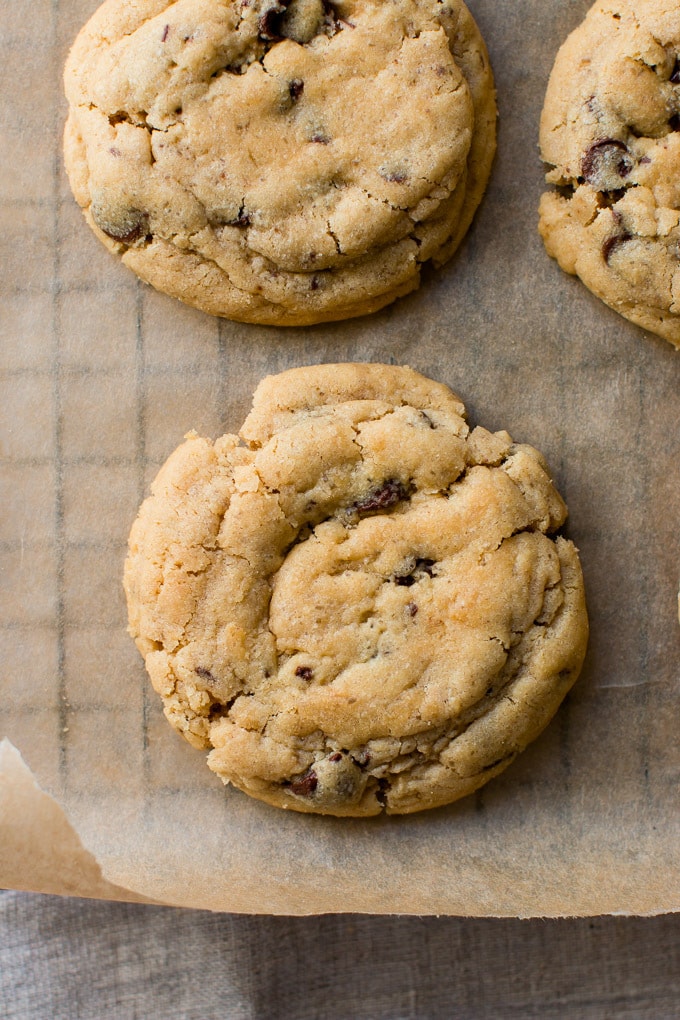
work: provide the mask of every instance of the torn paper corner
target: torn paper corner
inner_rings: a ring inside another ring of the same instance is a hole
[[[95,857],[86,849],[58,803],[41,789],[19,752],[7,738],[0,740],[0,887],[5,888],[69,896],[140,902],[154,902],[106,880]]]

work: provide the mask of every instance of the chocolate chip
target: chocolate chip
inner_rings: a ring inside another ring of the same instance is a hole
[[[228,221],[226,225],[244,228],[251,225],[251,219],[249,213],[246,211],[244,206],[241,206],[237,216]]]
[[[335,763],[341,761],[343,756],[342,752],[338,751],[339,752],[335,752],[329,756],[328,760]]]
[[[260,17],[258,21],[258,31],[260,38],[266,41],[280,41],[283,37],[281,30],[281,19],[290,0],[280,0],[280,2],[273,3]]]
[[[214,676],[211,671],[204,667],[198,666],[194,670],[197,675],[208,682],[213,684],[217,682]]]
[[[282,39],[278,27],[278,23],[281,11],[275,8],[271,8],[260,17],[258,23],[258,33],[261,38],[268,41],[276,41]]]
[[[388,479],[382,485],[368,493],[365,497],[353,504],[353,508],[360,513],[364,513],[379,510],[388,509],[407,497],[409,493],[405,485],[397,479]]]
[[[680,117],[677,113],[672,115],[669,119],[669,125],[672,131],[676,132],[680,130]]]
[[[102,212],[98,213],[93,209],[92,215],[96,223],[105,234],[118,242],[129,245],[141,239],[148,237],[148,216],[136,210],[131,210],[118,222],[108,222]]]
[[[292,101],[297,101],[304,91],[304,82],[300,79],[293,79],[289,84],[289,94]]]
[[[380,175],[386,181],[394,183],[405,183],[408,179],[408,175],[405,170],[396,169],[391,171],[380,171]]]
[[[680,62],[676,56],[675,62],[669,81],[674,84],[680,84]]]
[[[315,291],[319,289],[319,279],[317,275],[314,275],[311,280],[310,285],[310,290]]]
[[[614,251],[623,244],[632,239],[631,235],[626,232],[621,234],[615,235],[607,239],[602,246],[602,254],[606,263],[609,264],[610,258]]]
[[[355,27],[354,25],[339,18],[332,3],[328,0],[323,0],[323,8],[331,35],[340,30],[342,24],[345,24],[349,27]]]
[[[312,769],[310,769],[298,777],[290,781],[287,785],[292,793],[299,796],[311,796],[317,788],[318,780],[316,774]]]
[[[594,144],[584,153],[581,164],[582,175],[586,181],[599,190],[615,190],[629,176],[634,166],[634,160],[626,145],[622,141],[613,139],[602,139]]]
[[[411,617],[415,617],[418,611],[418,607],[414,602],[409,602],[406,606],[406,610]]]
[[[164,42],[166,41],[169,33],[170,27],[167,23],[164,28],[163,33],[161,37],[161,41]]]
[[[311,136],[309,140],[313,143],[321,144],[325,145],[329,144],[331,140],[329,136],[325,134],[322,130],[315,130]]]
[[[387,779],[382,778],[378,780],[378,789],[376,793],[376,798],[381,805],[385,807],[387,800],[387,795],[389,788],[389,783]]]
[[[295,675],[308,682],[312,680],[314,675],[311,667],[307,666],[298,666],[295,670]]]

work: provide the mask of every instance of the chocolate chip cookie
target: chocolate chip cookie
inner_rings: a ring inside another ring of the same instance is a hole
[[[547,249],[565,271],[578,275],[591,291],[626,318],[680,346],[680,4],[648,0],[621,0],[596,3],[580,26],[570,35],[558,54],[547,91],[540,132],[542,156],[550,168],[546,180],[557,188],[543,195],[540,207],[540,231]]]
[[[422,263],[448,259],[465,234],[486,186],[495,148],[495,93],[485,44],[461,0],[230,0],[138,0],[107,0],[79,34],[66,65],[65,84],[70,110],[65,132],[65,161],[74,194],[97,236],[146,282],[208,312],[244,321],[283,325],[339,319],[374,311],[418,286]]]
[[[502,771],[547,724],[579,673],[588,637],[581,568],[574,544],[556,534],[567,514],[539,452],[500,433],[467,427],[462,403],[445,387],[405,367],[347,363],[294,369],[262,381],[240,436],[226,435],[214,442],[191,433],[162,468],[131,532],[125,578],[130,627],[170,723],[197,748],[209,749],[208,764],[225,782],[273,805],[300,811],[353,816],[413,812],[448,803],[471,792]]]

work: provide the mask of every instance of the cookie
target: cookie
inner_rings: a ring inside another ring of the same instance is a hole
[[[680,347],[680,4],[662,4],[652,0],[621,0],[597,3],[559,51],[548,85],[539,138],[543,158],[550,168],[546,180],[557,188],[543,195],[540,206],[540,231],[547,250],[568,273],[577,274],[591,291],[626,318]]]
[[[376,310],[418,286],[422,263],[448,260],[466,232],[486,186],[495,149],[496,108],[492,74],[482,37],[462,0],[333,0],[176,0],[107,0],[79,34],[66,64],[65,81],[69,110],[63,146],[72,190],[94,232],[130,268],[152,285],[208,312],[237,320],[279,325],[299,325],[354,316]]]
[[[514,444],[507,433],[467,427],[462,403],[445,387],[405,367],[348,363],[294,369],[262,381],[240,435],[226,435],[214,442],[191,433],[160,471],[131,531],[125,578],[130,627],[169,722],[194,746],[209,750],[208,764],[225,782],[277,807],[343,816],[407,813],[446,804],[477,789],[504,769],[548,723],[580,671],[588,636],[581,569],[574,544],[556,534],[567,514],[540,454],[530,446]]]

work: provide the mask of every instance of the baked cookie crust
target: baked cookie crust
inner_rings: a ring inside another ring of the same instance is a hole
[[[405,367],[349,363],[295,369],[263,380],[241,433],[210,441],[192,433],[162,468],[132,530],[124,577],[131,629],[169,721],[192,745],[209,750],[208,765],[226,782],[270,804],[299,811],[352,816],[411,812],[446,804],[477,789],[504,769],[547,724],[579,674],[588,637],[582,575],[575,545],[556,534],[567,514],[538,451],[512,442],[507,433],[467,427],[462,403],[445,387]]]
[[[361,315],[381,307],[418,286],[423,262],[447,260],[465,235],[486,185],[495,149],[495,90],[484,42],[462,0],[332,0],[137,0],[107,0],[79,34],[67,61],[64,80],[70,109],[64,137],[65,162],[72,190],[95,234],[130,268],[155,287],[211,313],[238,320],[278,325],[297,325]]]

